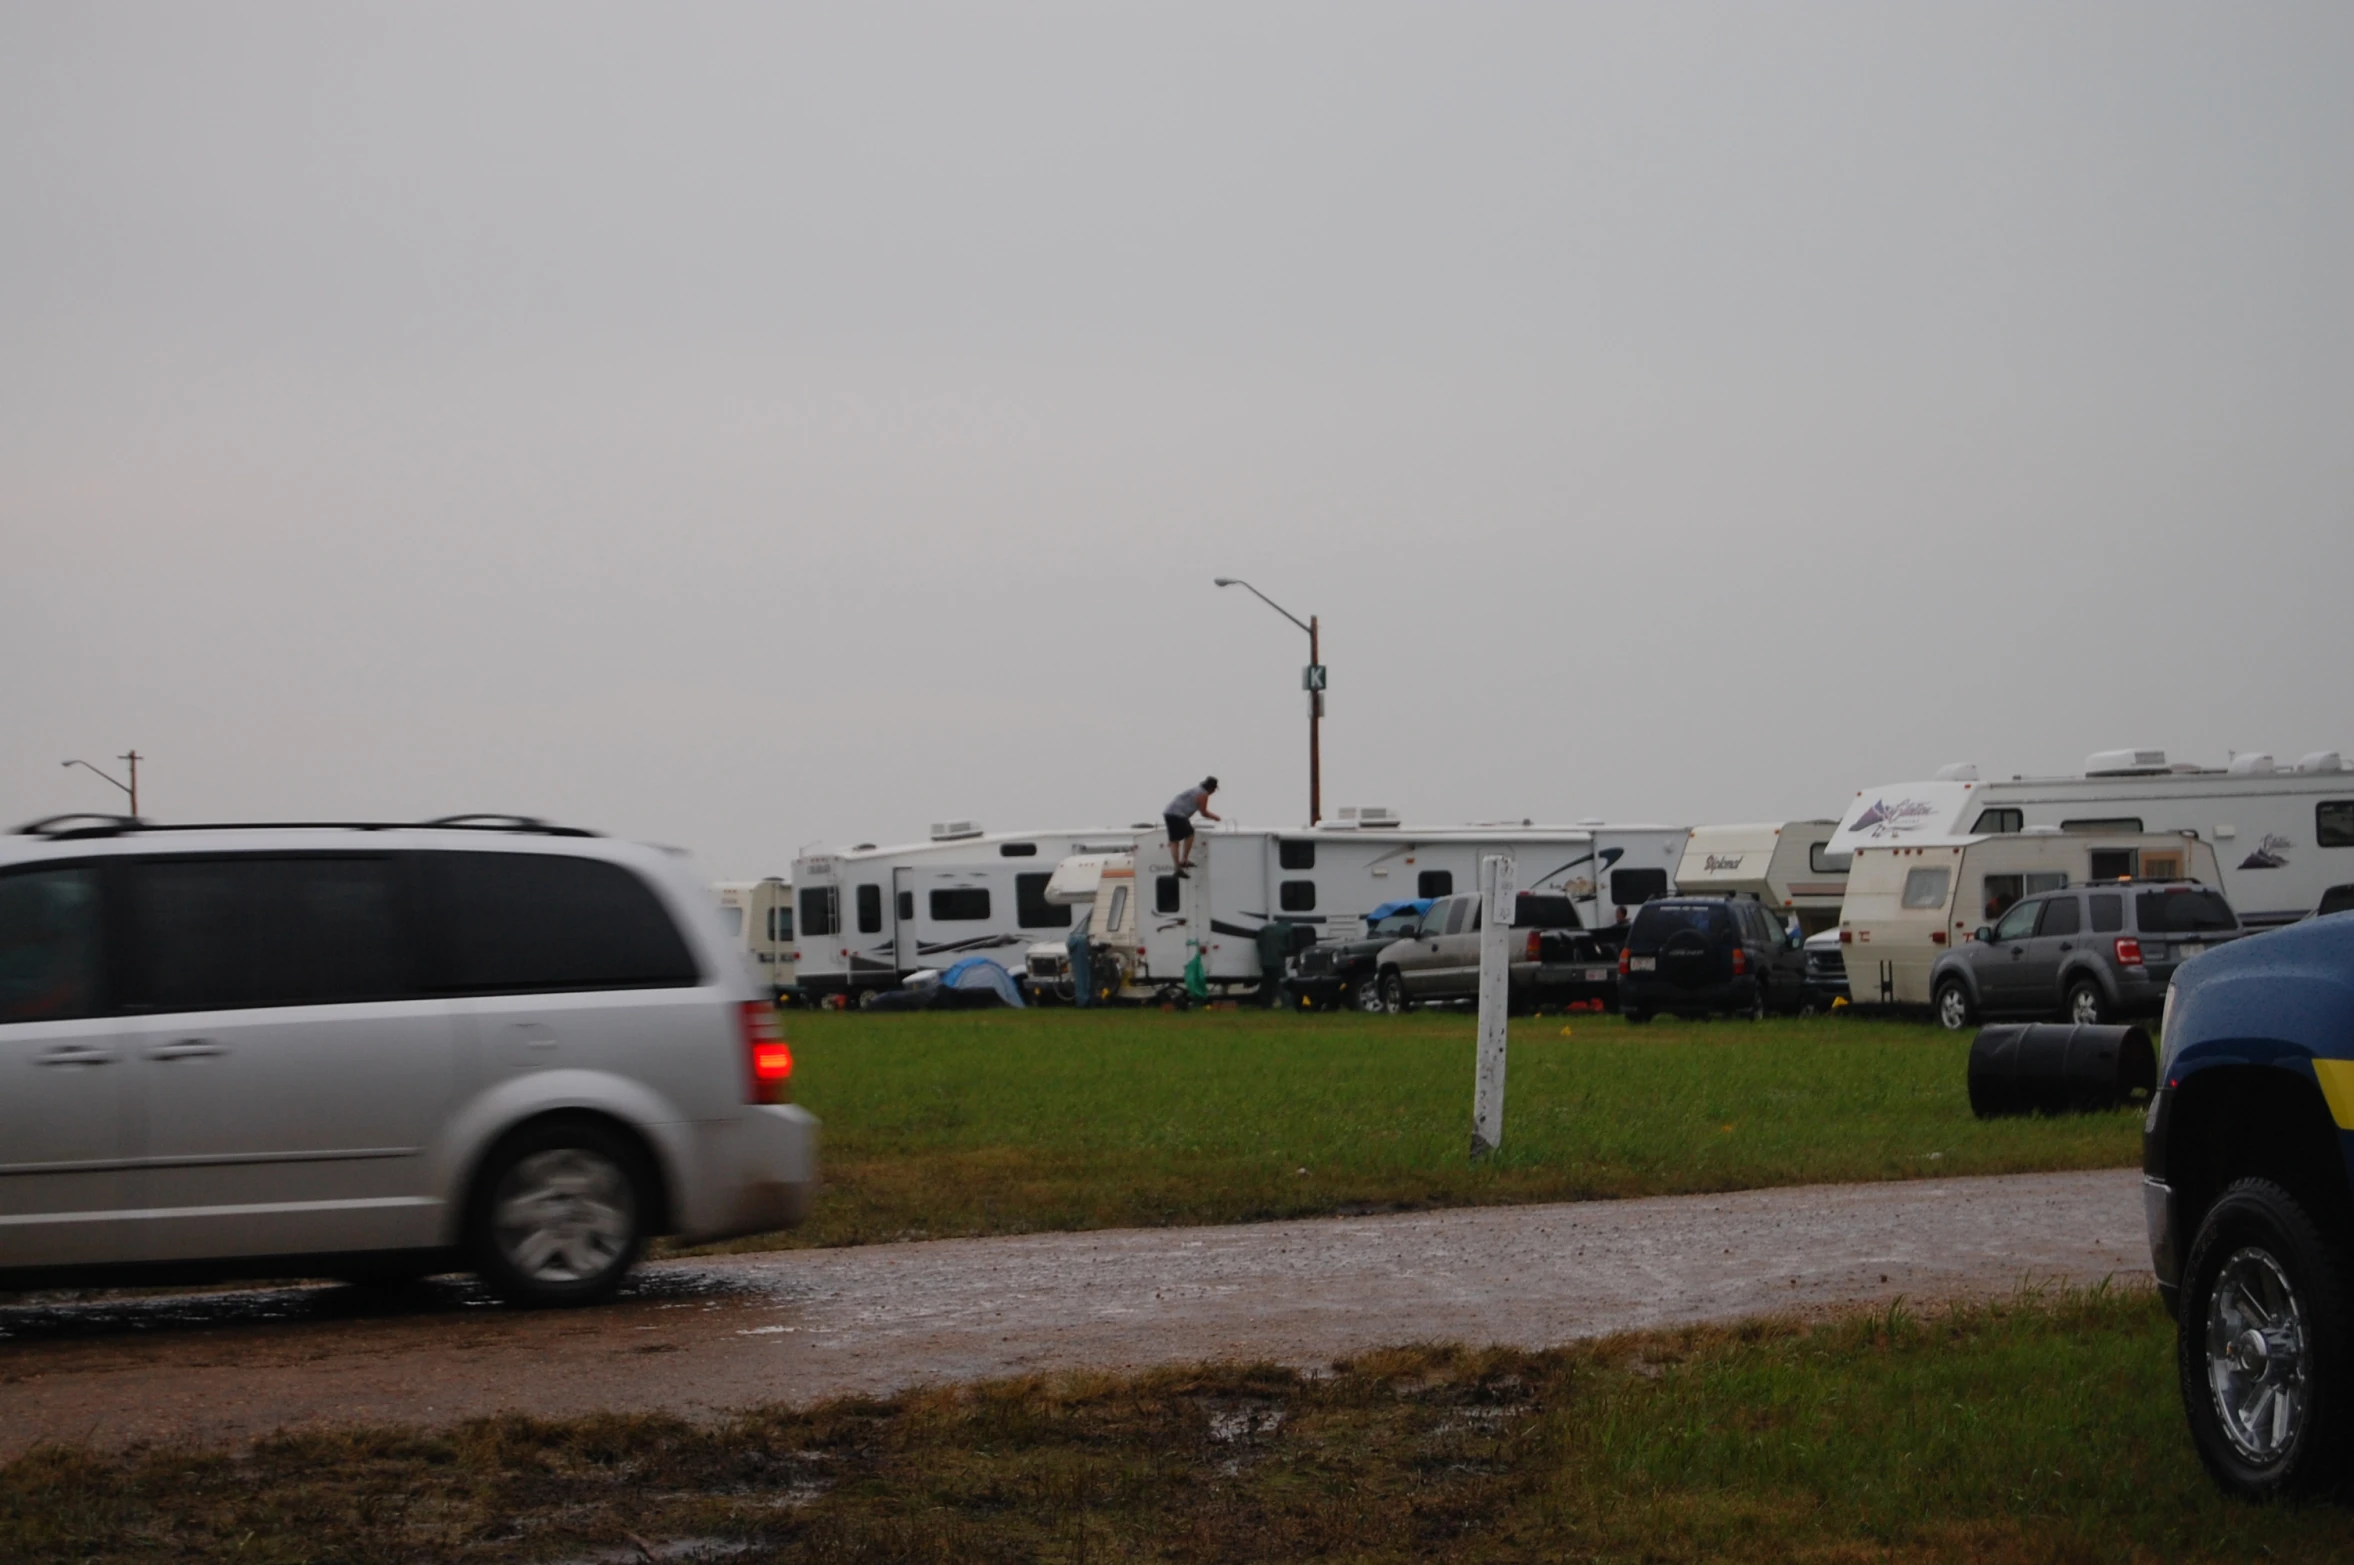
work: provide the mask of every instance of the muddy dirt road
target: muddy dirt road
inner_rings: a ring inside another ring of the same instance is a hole
[[[564,1415],[602,1408],[703,1415],[736,1406],[1071,1367],[1127,1368],[1216,1357],[1314,1364],[1375,1346],[1436,1339],[1541,1346],[1610,1331],[1873,1303],[2006,1294],[2025,1280],[2086,1283],[2148,1274],[2137,1172],[2117,1171],[1754,1191],[1720,1196],[1476,1209],[1366,1218],[948,1241],[661,1263],[612,1307],[531,1315],[496,1307],[465,1283],[427,1283],[392,1302],[332,1286],[0,1308],[0,1458],[42,1441],[234,1440],[285,1426],[354,1421],[442,1422],[502,1410]]]

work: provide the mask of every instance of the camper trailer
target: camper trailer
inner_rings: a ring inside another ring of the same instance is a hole
[[[1038,939],[1070,929],[1073,905],[1051,901],[1044,894],[1057,864],[1072,855],[1127,852],[1135,845],[1135,828],[1099,828],[989,833],[968,820],[935,824],[927,841],[892,847],[806,848],[793,867],[797,937],[793,949],[798,987],[804,997],[857,996],[897,987],[908,973],[974,956],[988,957],[1018,976],[1026,948]]]
[[[2091,755],[2082,776],[1981,780],[1973,766],[1948,766],[1932,781],[1889,784],[1857,794],[1829,847],[1833,854],[1902,841],[2019,833],[2039,826],[2070,832],[2192,833],[2213,847],[2225,895],[2245,924],[2259,927],[2296,921],[2314,911],[2329,886],[2354,880],[2354,773],[2336,752],[2317,752],[2285,767],[2268,754],[2241,753],[2220,769],[2170,763],[2161,750],[2124,750]]]
[[[1926,1006],[1931,1002],[1931,970],[1938,957],[1989,924],[2023,896],[2080,884],[2117,881],[2218,883],[2218,858],[2211,844],[2186,834],[2073,832],[2047,826],[1998,835],[1908,835],[1901,840],[1861,845],[1856,849],[1839,924],[1851,1005]]]
[[[1682,827],[1408,826],[1381,815],[1358,815],[1308,829],[1209,829],[1196,839],[1190,876],[1176,877],[1164,845],[1139,846],[1129,875],[1102,874],[1091,926],[1121,968],[1129,994],[1175,991],[1197,951],[1213,990],[1256,991],[1270,975],[1260,959],[1260,932],[1271,923],[1287,922],[1319,939],[1360,933],[1372,909],[1386,902],[1477,890],[1480,858],[1497,852],[1513,858],[1517,890],[1568,896],[1586,928],[1613,923],[1617,911],[1672,892],[1688,831]]]
[[[790,882],[775,876],[756,881],[721,882],[714,886],[723,924],[745,956],[757,984],[779,1000],[792,996],[796,985],[792,952],[794,933]]]
[[[1675,877],[1680,892],[1746,893],[1759,899],[1783,921],[1795,915],[1808,936],[1836,926],[1848,875],[1848,857],[1831,853],[1829,844],[1840,823],[1833,819],[1696,827],[1691,833]]]

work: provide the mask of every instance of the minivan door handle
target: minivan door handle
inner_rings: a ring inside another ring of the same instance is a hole
[[[157,1060],[218,1056],[227,1052],[223,1045],[211,1039],[191,1038],[156,1046],[147,1052],[148,1059]]]
[[[114,1063],[117,1057],[113,1051],[98,1045],[84,1044],[63,1044],[44,1051],[36,1057],[38,1064],[45,1066],[59,1066],[104,1065]]]

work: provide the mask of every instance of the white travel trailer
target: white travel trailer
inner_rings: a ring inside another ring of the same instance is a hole
[[[794,865],[797,937],[793,948],[799,992],[809,998],[893,989],[908,973],[982,955],[1019,975],[1025,948],[1042,937],[1069,929],[1074,915],[1070,903],[1050,901],[1044,893],[1057,864],[1072,855],[1128,852],[1136,842],[1136,828],[1100,828],[988,833],[970,821],[937,823],[926,842],[893,846],[806,849]]]
[[[1931,1001],[1930,974],[1936,960],[2024,896],[2086,883],[2121,880],[2218,882],[2218,859],[2211,845],[2187,834],[2074,832],[2045,825],[2002,835],[1914,835],[1857,848],[1838,925],[1852,1005],[1927,1006]]]
[[[1257,987],[1263,979],[1258,934],[1270,921],[1309,926],[1320,939],[1356,935],[1380,903],[1476,890],[1480,858],[1498,852],[1514,859],[1517,890],[1569,897],[1586,928],[1612,923],[1617,907],[1633,908],[1676,889],[1674,874],[1689,833],[1682,826],[1406,826],[1379,814],[1307,828],[1205,830],[1196,838],[1190,876],[1176,877],[1165,844],[1140,845],[1130,874],[1101,873],[1092,927],[1122,964],[1130,992],[1174,988],[1197,950],[1213,988]]]
[[[720,882],[714,886],[723,924],[751,966],[754,981],[780,1000],[795,991],[795,977],[792,950],[794,938],[791,882],[775,876],[756,881]]]
[[[2225,895],[2245,925],[2289,923],[2314,911],[2328,887],[2354,881],[2354,774],[2335,752],[2317,752],[2283,768],[2268,754],[2242,753],[2221,769],[2169,764],[2162,750],[2127,750],[2093,754],[2082,777],[1979,779],[1973,766],[1949,766],[1932,781],[1889,784],[1857,794],[1829,848],[1835,854],[1901,841],[2012,833],[2043,825],[2069,832],[2192,833],[2213,846]]]
[[[1675,875],[1678,891],[1748,893],[1785,916],[1795,915],[1808,936],[1836,925],[1848,878],[1849,859],[1830,853],[1829,845],[1839,822],[1825,819],[1789,822],[1695,827]]]

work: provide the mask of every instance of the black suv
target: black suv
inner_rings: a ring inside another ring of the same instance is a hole
[[[1966,1029],[1983,1016],[2055,1017],[2081,1025],[2098,1025],[2125,1015],[2156,1015],[2177,966],[2214,945],[2239,938],[2244,931],[2222,895],[2195,882],[2125,882],[2065,889],[2022,899],[1937,961],[1931,972],[1932,1008],[1940,1024],[1951,1030]]]
[[[1676,895],[1645,903],[1632,922],[1619,958],[1620,1011],[1630,1023],[1640,1024],[1661,1011],[1688,1017],[1732,1012],[1760,1019],[1771,1010],[1798,1012],[1807,1000],[1805,957],[1800,943],[1755,896],[1739,895]]]

